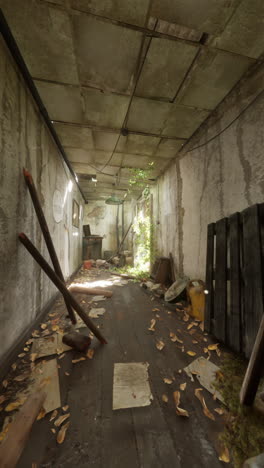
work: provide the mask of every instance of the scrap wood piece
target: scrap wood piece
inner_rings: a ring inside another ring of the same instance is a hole
[[[29,397],[19,412],[7,433],[5,438],[0,447],[0,466],[3,468],[15,468],[24,448],[31,429],[34,422],[38,415],[40,410],[44,403],[46,396],[46,392],[42,390],[38,389],[34,394]]]
[[[111,298],[113,294],[113,292],[109,290],[107,290],[100,288],[90,288],[86,286],[84,286],[72,284],[72,285],[69,286],[69,291],[73,293],[78,293],[96,296],[103,296],[109,298]]]
[[[217,374],[220,370],[220,368],[214,364],[203,357],[199,357],[189,364],[184,370],[189,377],[193,380],[193,374],[195,375],[202,386],[212,394],[216,396],[217,399],[223,402],[223,398],[219,391],[215,389],[213,384],[216,379]]]
[[[56,274],[52,269],[48,263],[24,233],[20,233],[18,237],[20,241],[25,247],[39,265],[55,285],[61,293],[63,297],[68,299],[72,306],[88,327],[102,344],[107,344],[107,342],[97,328],[89,318],[80,305],[69,291],[64,283]]]

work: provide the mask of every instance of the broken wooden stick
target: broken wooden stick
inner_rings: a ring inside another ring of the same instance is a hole
[[[11,424],[10,428],[5,438],[0,447],[0,464],[1,468],[13,468],[16,466],[25,446],[33,424],[36,419],[45,400],[47,394],[42,390],[39,391],[30,396],[20,410],[16,418]]]
[[[241,404],[248,406],[253,405],[254,401],[258,388],[260,380],[262,376],[263,367],[264,345],[264,316],[261,320],[259,328],[252,351],[246,372],[242,385],[240,393],[240,400]]]
[[[79,293],[91,295],[97,295],[104,296],[109,298],[112,297],[113,293],[112,291],[98,288],[92,288],[81,286],[77,286],[73,284],[68,288],[70,292],[77,293]]]
[[[94,334],[97,338],[102,344],[106,344],[107,342],[93,323],[86,314],[80,305],[69,291],[66,286],[57,275],[32,243],[23,232],[18,235],[20,241],[26,248],[35,260],[55,285],[61,293],[70,303],[74,309],[87,326]]]
[[[24,178],[29,190],[31,197],[35,210],[46,244],[55,271],[60,280],[65,283],[62,271],[60,265],[53,242],[50,233],[43,210],[40,202],[38,196],[36,188],[32,177],[30,173],[25,169],[23,169]],[[72,323],[76,325],[76,319],[70,303],[66,298],[64,298],[68,313]]]

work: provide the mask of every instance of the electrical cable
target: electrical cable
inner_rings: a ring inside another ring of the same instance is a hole
[[[257,101],[264,92],[264,90],[262,90],[243,110],[225,127],[218,133],[209,139],[205,142],[192,148],[184,153],[185,154],[186,154],[205,146],[211,142],[222,134],[236,122],[241,116],[242,115]],[[183,152],[183,147],[182,150]]]

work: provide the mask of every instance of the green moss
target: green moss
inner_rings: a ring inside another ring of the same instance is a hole
[[[257,455],[263,452],[264,440],[264,416],[254,409],[242,406],[239,401],[239,394],[245,373],[247,364],[244,359],[231,355],[226,355],[223,363],[221,367],[220,377],[215,385],[222,395],[226,406],[229,411],[226,420],[226,426],[221,438],[232,454],[235,468],[241,468],[246,459]]]

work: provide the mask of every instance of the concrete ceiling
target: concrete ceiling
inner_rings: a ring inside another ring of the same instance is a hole
[[[264,50],[264,0],[41,0],[0,0],[0,4],[73,168],[88,199],[103,198],[115,191],[123,196],[128,186],[132,168],[147,168],[149,163],[154,162],[153,179],[158,176],[202,123],[254,63],[262,58]],[[89,179],[89,175],[97,175],[97,185]]]

